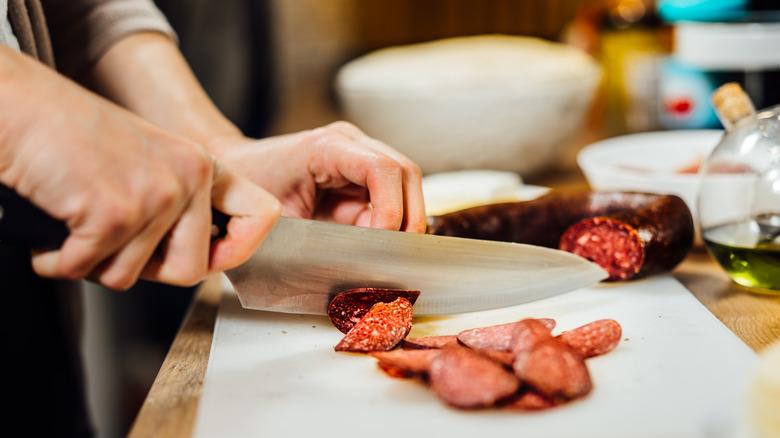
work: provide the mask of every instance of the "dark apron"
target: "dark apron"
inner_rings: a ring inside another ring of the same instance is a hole
[[[2,293],[2,313],[0,324],[2,356],[0,369],[3,382],[2,395],[5,400],[3,428],[5,432],[16,430],[23,436],[92,437],[85,400],[84,384],[79,343],[81,316],[81,291],[78,282],[54,281],[37,277],[31,270],[29,252],[0,244],[0,289]]]

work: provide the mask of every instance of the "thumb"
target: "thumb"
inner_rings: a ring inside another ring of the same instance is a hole
[[[232,172],[216,161],[212,190],[212,207],[230,216],[230,220],[226,226],[226,236],[211,243],[209,261],[209,270],[213,272],[222,271],[233,268],[248,260],[269,233],[280,215],[281,209],[280,202],[272,195],[247,179]]]

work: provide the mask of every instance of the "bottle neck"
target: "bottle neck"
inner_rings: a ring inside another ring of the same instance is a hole
[[[722,86],[716,90],[712,97],[712,101],[718,116],[725,129],[729,131],[741,120],[756,115],[755,108],[750,98],[738,84],[734,83],[729,83]]]

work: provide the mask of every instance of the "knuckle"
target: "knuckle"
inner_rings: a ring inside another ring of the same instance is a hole
[[[346,121],[341,120],[333,122],[326,126],[326,128],[340,132],[345,133],[355,133],[360,131],[356,126]]]
[[[399,175],[399,177],[402,172],[401,164],[386,155],[380,153],[376,153],[374,157],[374,164],[377,169],[392,175]]]
[[[196,185],[201,185],[210,181],[212,176],[213,168],[213,162],[210,156],[205,151],[200,148],[197,148],[195,153],[192,154],[190,161],[188,164],[188,172]]]
[[[333,129],[328,126],[314,129],[308,132],[309,142],[314,146],[320,148],[325,148],[333,145],[333,143],[341,142],[345,137],[340,131]]]
[[[98,234],[103,237],[109,237],[117,233],[121,233],[127,230],[138,218],[140,214],[140,209],[132,205],[132,203],[114,201],[105,203],[105,212],[102,216],[102,220],[98,228]]]
[[[179,198],[182,191],[182,187],[175,179],[171,178],[165,182],[158,185],[154,190],[156,206],[166,208],[174,204]]]

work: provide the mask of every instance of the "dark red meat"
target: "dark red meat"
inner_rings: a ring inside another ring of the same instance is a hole
[[[577,351],[585,358],[597,356],[605,354],[613,350],[620,342],[622,335],[622,329],[620,325],[617,321],[610,319],[602,319],[584,325],[569,331],[562,332],[557,338]]]
[[[373,305],[380,302],[389,303],[402,296],[413,305],[420,293],[419,291],[407,290],[372,288],[357,288],[344,291],[337,294],[330,302],[328,308],[328,315],[335,327],[345,334],[364,316]]]
[[[412,323],[412,305],[406,298],[398,298],[389,304],[381,302],[374,304],[366,314],[356,323],[336,346],[335,351],[365,352],[384,351],[392,349],[410,332]]]
[[[389,375],[395,377],[423,377],[427,376],[434,358],[439,354],[440,350],[432,349],[425,350],[397,350],[382,352],[374,352],[369,354],[378,359],[377,365]]]
[[[439,350],[439,354],[434,358],[429,373],[430,383],[433,390],[444,402],[459,408],[470,409],[491,406],[500,400],[510,396],[516,392],[519,386],[518,379],[501,365],[486,357],[472,350],[462,347],[451,347]]]
[[[529,385],[538,393],[553,400],[568,400],[581,397],[589,393],[592,388],[592,382],[587,368],[581,355],[570,347],[556,339],[550,338],[536,343],[532,348],[518,352],[513,366],[516,376]]]
[[[672,269],[686,256],[692,245],[694,232],[692,216],[684,201],[677,196],[622,192],[593,192],[563,193],[553,192],[533,201],[485,205],[430,218],[428,232],[432,234],[522,243],[572,250],[595,261],[611,274],[610,280],[623,280]],[[568,229],[579,222],[581,226],[562,239]],[[581,242],[587,245],[581,247],[576,240],[584,234],[589,236]],[[587,222],[582,220],[601,217],[603,221]],[[601,245],[590,237],[602,238]]]
[[[405,349],[440,349],[449,346],[454,346],[458,345],[458,338],[454,335],[444,335],[442,336],[432,336],[413,338],[408,338],[402,341],[401,346]]]
[[[458,340],[467,347],[477,350],[513,351],[513,335],[517,322],[509,323],[466,330],[458,334]],[[535,321],[535,324],[544,329],[549,333],[555,326],[555,321],[551,319],[546,318],[538,320],[527,319],[522,321]]]

